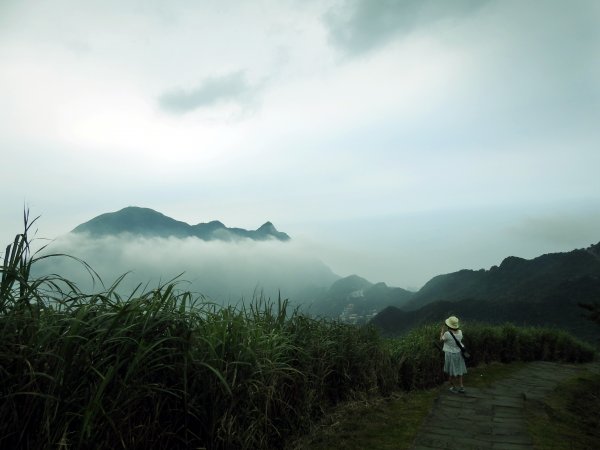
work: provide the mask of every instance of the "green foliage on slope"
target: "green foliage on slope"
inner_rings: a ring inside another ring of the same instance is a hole
[[[550,448],[558,450],[585,449],[597,448],[600,437],[600,415],[597,408],[600,403],[600,374],[587,373],[562,383],[546,398],[542,401],[537,402],[531,401],[527,403],[527,416],[529,430],[533,437],[536,448]]]
[[[585,293],[586,280],[600,278],[600,258],[597,251],[597,246],[591,246],[586,249],[578,249],[568,252],[547,254],[528,260],[511,256],[505,258],[499,266],[494,266],[488,270],[463,270],[453,273],[436,276],[424,285],[415,295],[407,307],[415,309],[436,301],[457,301],[468,299],[502,302],[509,301],[540,302],[559,293],[564,300],[578,296],[580,287]],[[600,292],[597,288],[594,292],[597,296]],[[581,280],[582,286],[578,286]]]

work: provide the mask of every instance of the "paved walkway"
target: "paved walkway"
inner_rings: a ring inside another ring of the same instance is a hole
[[[515,450],[534,449],[526,425],[524,408],[526,400],[541,400],[553,390],[558,383],[576,375],[587,368],[596,371],[600,371],[598,363],[578,365],[569,365],[547,362],[533,362],[511,376],[497,383],[491,388],[470,388],[466,386],[467,394],[454,394],[445,389],[436,400],[430,415],[425,420],[413,445],[414,450],[448,449]]]

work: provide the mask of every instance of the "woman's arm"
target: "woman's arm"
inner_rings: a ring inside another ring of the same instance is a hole
[[[446,326],[442,325],[441,330],[440,337],[440,341],[444,341],[444,334],[447,330]]]

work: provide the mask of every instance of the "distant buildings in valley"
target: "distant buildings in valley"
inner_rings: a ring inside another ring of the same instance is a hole
[[[362,324],[367,322],[375,316],[379,312],[375,309],[368,310],[367,313],[364,308],[356,308],[354,302],[347,303],[339,317],[340,322],[352,324]],[[347,297],[347,301],[357,301],[364,300],[364,291],[362,289],[351,292]]]

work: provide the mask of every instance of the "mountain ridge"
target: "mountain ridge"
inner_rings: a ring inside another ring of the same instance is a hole
[[[387,334],[401,334],[420,324],[440,321],[449,315],[456,315],[466,322],[475,321],[494,323],[512,322],[521,325],[558,327],[566,330],[581,338],[594,342],[598,337],[596,325],[587,319],[579,304],[597,302],[600,298],[600,242],[584,249],[575,249],[571,251],[544,254],[531,259],[509,256],[503,259],[500,264],[489,269],[472,270],[466,269],[433,277],[401,307],[391,306],[380,311],[370,322]]]
[[[575,249],[568,252],[557,252],[544,254],[531,259],[509,256],[503,259],[499,266],[495,265],[487,270],[483,269],[477,270],[463,269],[453,273],[438,275],[429,280],[414,296],[406,307],[410,309],[415,309],[437,300],[457,301],[467,298],[483,298],[487,300],[520,299],[525,299],[529,297],[531,291],[550,293],[564,280],[585,275],[591,275],[600,276],[600,256],[597,251],[600,243],[584,249]]]
[[[221,221],[215,220],[205,223],[200,223],[193,225],[172,218],[152,209],[135,206],[128,206],[118,211],[101,214],[75,227],[70,233],[87,233],[91,236],[96,237],[111,235],[117,235],[127,233],[147,237],[174,237],[179,238],[194,237],[204,240],[221,240],[228,241],[243,238],[259,241],[273,239],[285,242],[291,239],[289,235],[276,229],[272,222],[268,221],[255,230],[248,230],[241,228],[228,228]]]

